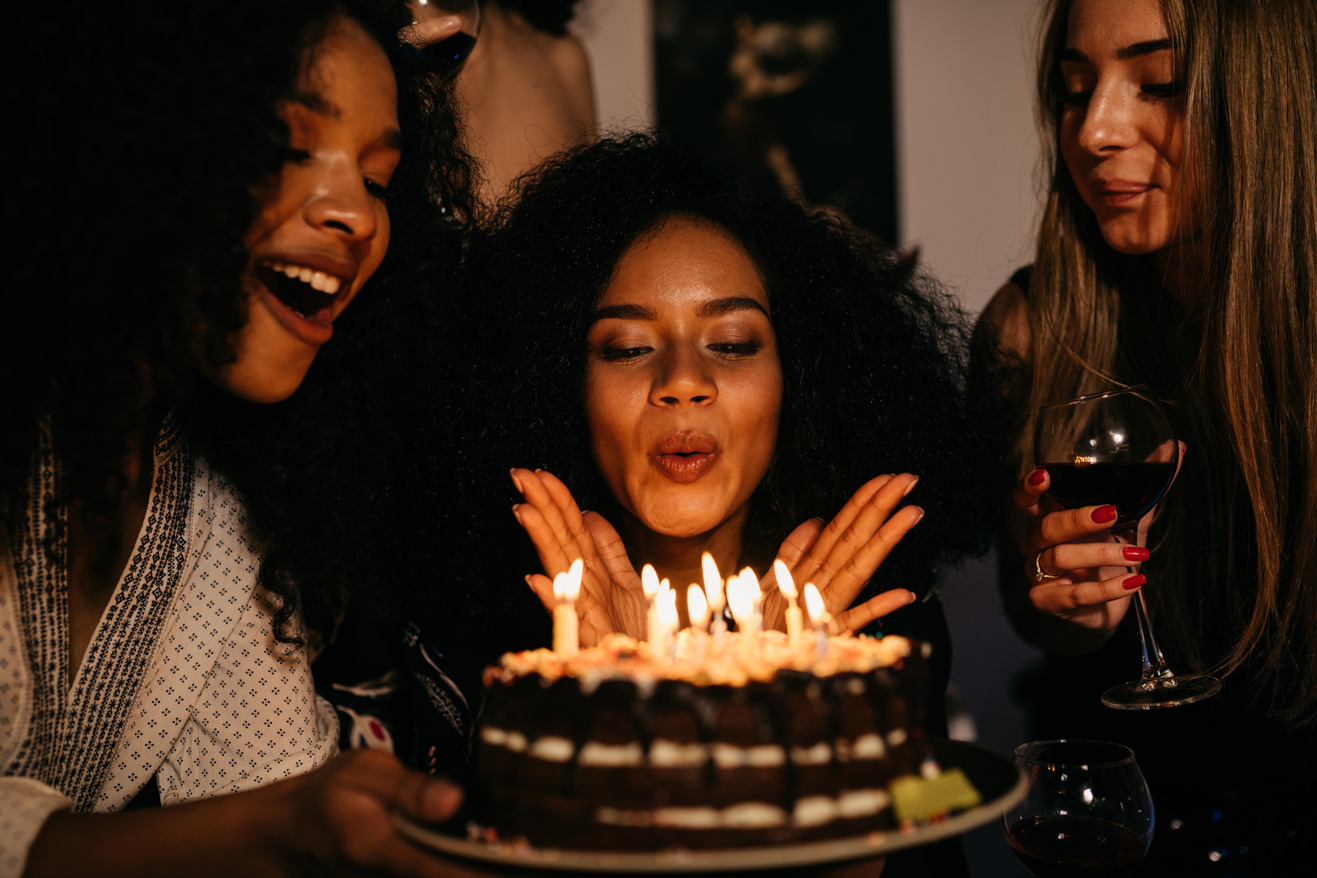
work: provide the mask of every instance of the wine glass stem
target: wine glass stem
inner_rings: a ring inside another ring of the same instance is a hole
[[[1134,596],[1133,602],[1142,648],[1142,663],[1141,681],[1145,683],[1160,680],[1174,680],[1174,674],[1169,668],[1157,643],[1146,609],[1144,594],[1141,587]],[[1133,546],[1138,546],[1137,525],[1111,532],[1116,540]],[[1132,574],[1138,572],[1133,568],[1126,568]]]

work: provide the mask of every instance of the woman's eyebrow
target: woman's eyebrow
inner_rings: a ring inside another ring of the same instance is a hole
[[[703,317],[709,317],[722,315],[748,309],[757,309],[767,317],[768,313],[761,303],[750,297],[725,297],[708,301],[700,307],[699,314]]]
[[[596,309],[594,316],[595,321],[606,319],[645,320],[651,321],[656,319],[657,315],[653,310],[640,305],[630,304],[620,304],[618,305],[603,306]]]
[[[1174,49],[1174,45],[1170,39],[1165,38],[1135,43],[1117,50],[1116,57],[1120,60],[1127,60],[1148,55],[1161,51]],[[1086,54],[1077,49],[1071,48],[1065,48],[1060,56],[1060,61],[1069,61],[1087,64],[1090,60]]]

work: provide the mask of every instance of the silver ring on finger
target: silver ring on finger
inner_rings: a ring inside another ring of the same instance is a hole
[[[1033,577],[1036,583],[1041,583],[1059,578],[1059,576],[1046,573],[1041,566],[1041,552],[1035,556],[1034,563],[1035,572]]]

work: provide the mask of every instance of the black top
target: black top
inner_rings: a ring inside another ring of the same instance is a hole
[[[1317,729],[1288,729],[1251,703],[1247,674],[1241,671],[1225,678],[1221,692],[1205,701],[1173,708],[1142,711],[1113,710],[1101,705],[1100,696],[1107,688],[1138,678],[1141,646],[1132,611],[1108,643],[1093,653],[1077,657],[1046,656],[1022,676],[1016,689],[1028,712],[1031,738],[1084,737],[1118,742],[1133,748],[1153,796],[1156,822],[1153,845],[1138,876],[1272,876],[1309,874],[1317,851]],[[1032,266],[1019,270],[1010,278],[1028,297]],[[1145,564],[1149,590],[1157,587],[1155,549],[1152,563]],[[1175,655],[1167,657],[1174,669]]]

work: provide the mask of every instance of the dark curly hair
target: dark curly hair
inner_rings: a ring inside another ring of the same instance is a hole
[[[497,653],[548,642],[548,617],[521,578],[539,567],[532,545],[512,517],[511,466],[543,467],[562,477],[583,506],[615,518],[616,507],[592,461],[583,401],[587,333],[597,301],[623,252],[642,234],[673,213],[701,218],[726,230],[744,245],[765,276],[784,375],[784,395],[776,455],[752,502],[747,562],[765,565],[787,532],[811,516],[830,519],[861,484],[881,472],[911,471],[923,477],[914,496],[928,514],[884,564],[865,594],[899,585],[927,593],[937,566],[985,550],[992,532],[992,480],[977,478],[992,427],[971,408],[963,387],[968,322],[953,300],[904,260],[838,218],[808,212],[784,200],[754,201],[663,138],[637,135],[584,147],[550,160],[518,186],[488,231],[473,238],[457,289],[443,272],[391,299],[392,318],[373,312],[373,331],[335,367],[357,374],[356,396],[340,407],[361,414],[364,430],[315,476],[303,466],[294,496],[303,516],[284,542],[299,569],[338,579],[360,607],[418,623],[446,655],[446,670],[466,686]],[[307,412],[301,433],[310,444],[335,411],[323,406]]]
[[[248,260],[243,240],[258,211],[258,192],[280,170],[288,154],[288,132],[276,109],[292,93],[312,51],[337,16],[348,14],[376,38],[394,61],[406,147],[392,186],[393,249],[401,251],[442,240],[469,215],[469,168],[460,149],[448,95],[417,71],[395,35],[407,19],[402,0],[241,0],[219,6],[150,0],[122,6],[76,1],[62,4],[24,4],[8,18],[23,42],[6,56],[5,97],[16,135],[5,138],[6,165],[16,171],[6,203],[7,228],[23,230],[10,258],[5,320],[0,321],[0,412],[0,532],[13,528],[20,516],[39,423],[48,422],[66,477],[66,496],[107,507],[123,487],[122,462],[144,395],[154,395],[183,418],[193,439],[248,495],[274,489],[242,467],[241,431],[260,418],[253,407],[226,398],[199,376],[200,357],[220,362],[231,355],[228,339],[246,318],[240,278]],[[298,602],[285,576],[262,576],[286,608],[277,621],[281,633]],[[389,258],[378,274],[386,278],[407,261]]]

